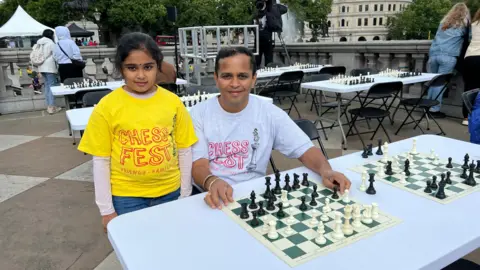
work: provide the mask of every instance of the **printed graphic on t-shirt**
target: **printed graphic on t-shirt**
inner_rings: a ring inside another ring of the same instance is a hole
[[[248,172],[249,171],[253,171],[257,168],[256,159],[256,153],[259,146],[259,142],[258,144],[259,139],[258,130],[255,128],[253,132],[254,138],[254,142],[252,145],[252,157],[250,163],[247,167]]]

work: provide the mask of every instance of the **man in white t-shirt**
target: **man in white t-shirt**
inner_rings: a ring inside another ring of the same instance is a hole
[[[272,150],[277,150],[288,157],[298,159],[308,168],[321,176],[323,183],[326,187],[333,188],[334,184],[339,186],[340,194],[350,187],[351,183],[343,174],[333,171],[323,153],[312,142],[309,138],[282,109],[256,96],[249,94],[256,81],[256,65],[254,56],[251,51],[243,47],[237,48],[224,48],[218,53],[215,64],[215,79],[220,92],[219,96],[198,104],[192,108],[191,113],[198,141],[193,147],[193,164],[192,173],[195,183],[207,191],[205,201],[210,207],[219,209],[233,200],[232,196],[234,184],[265,176]]]

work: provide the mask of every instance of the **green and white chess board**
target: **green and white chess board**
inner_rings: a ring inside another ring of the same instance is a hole
[[[242,203],[251,204],[250,196],[240,198],[222,210],[237,223],[271,251],[290,266],[294,267],[317,257],[337,250],[400,223],[400,220],[383,212],[377,204],[365,205],[351,198],[345,200],[340,195],[338,199],[332,199],[333,191],[325,187],[320,183],[309,178],[309,187],[300,184],[299,189],[289,191],[286,197],[288,206],[283,207],[284,217],[277,217],[279,209],[278,204],[282,202],[282,195],[276,195],[275,210],[266,210],[267,202],[264,195],[265,190],[255,190],[257,207],[253,209],[248,208],[248,218],[243,220],[240,216],[242,209]],[[345,220],[345,209],[347,204],[352,211],[348,222],[351,234],[347,235],[343,234],[343,239],[337,239],[333,236],[336,226],[335,217],[337,212],[339,217],[339,228],[344,228]],[[257,217],[259,225],[252,225],[253,213],[258,210],[260,201],[262,201],[265,215]],[[318,227],[323,223],[325,243],[319,244],[314,240],[319,236]],[[314,182],[317,186],[318,197],[315,198],[317,206],[310,205]],[[270,225],[274,225],[277,236],[274,240],[269,238]],[[306,210],[300,211],[301,199],[305,195]],[[330,211],[323,213],[323,208],[327,204]],[[280,187],[285,188],[283,180]],[[272,180],[272,191],[275,184]],[[311,222],[314,218],[318,222]]]
[[[379,172],[382,167],[378,165],[387,166],[383,156],[380,160],[370,161],[349,169],[361,174],[367,173],[367,181],[369,177],[368,174],[375,173],[375,181],[380,181],[413,193],[422,197],[430,199],[443,204],[447,204],[457,199],[479,190],[480,173],[474,173],[474,178],[477,183],[474,187],[464,184],[465,179],[460,177],[463,172],[462,165],[452,161],[452,168],[447,168],[448,159],[439,159],[435,162],[431,155],[423,153],[411,154],[409,158],[409,151],[401,154],[387,157],[390,161],[396,160],[398,166],[392,166],[394,174],[390,175],[379,176]],[[440,199],[435,197],[437,189],[430,193],[423,192],[427,186],[427,181],[432,181],[433,176],[437,177],[436,181],[437,185],[440,182],[442,173],[446,175],[449,170],[451,174],[450,178],[453,184],[446,184],[445,190],[446,199]],[[404,163],[408,157],[410,162],[409,170],[412,175],[406,176],[404,184],[401,181],[401,174],[404,170]],[[470,171],[467,170],[467,177]],[[368,180],[366,185],[368,186]]]

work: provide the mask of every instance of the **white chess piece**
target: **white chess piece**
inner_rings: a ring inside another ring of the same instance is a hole
[[[318,224],[317,215],[318,217],[318,211],[315,209],[314,208],[311,212],[312,217],[310,221],[310,224],[314,226]]]
[[[356,204],[353,207],[353,217],[354,219],[352,225],[355,228],[357,228],[361,226],[361,210],[360,205]]]
[[[378,163],[377,168],[377,172],[376,176],[377,176],[381,178],[385,177],[385,165],[381,163]]]
[[[284,207],[288,207],[290,205],[288,199],[287,195],[287,191],[285,190],[280,191],[282,192],[281,199],[283,206]]]
[[[325,205],[323,207],[323,211],[324,213],[328,213],[332,211],[332,209],[330,207],[330,200],[331,199],[327,198],[325,200]]]
[[[342,200],[343,202],[348,203],[350,202],[349,194],[349,190],[347,189],[345,189],[344,194]]]
[[[404,185],[408,183],[406,180],[406,174],[405,172],[401,172],[400,180],[400,184]]]
[[[413,140],[412,150],[409,152],[413,155],[419,154],[418,153],[416,147],[417,143],[417,139],[415,137]]]
[[[344,209],[345,213],[344,219],[344,223],[342,229],[342,230],[345,235],[349,235],[353,234],[353,228],[350,222],[352,211],[352,207],[351,205],[347,205]]]
[[[289,207],[291,208],[287,208],[287,213],[289,216],[286,220],[287,223],[290,224],[294,223],[295,221],[295,219],[292,214],[293,212],[293,207]]]
[[[269,223],[269,228],[270,226],[268,236],[270,239],[277,239],[279,236],[278,232],[276,230],[276,222],[275,220],[271,220]]]
[[[433,165],[439,165],[439,160],[438,162],[439,156],[437,155],[436,154],[433,161]]]
[[[342,219],[341,221],[342,214],[339,212],[335,212],[335,228],[333,232],[332,233],[332,237],[335,239],[339,240],[344,238],[344,235],[342,229]]]
[[[329,219],[326,213],[323,211],[321,217],[320,216],[321,221],[325,222],[329,221]]]
[[[362,178],[361,176],[362,180],[361,178],[362,181],[359,189],[361,190],[359,191],[365,192],[367,188],[366,185],[367,176],[367,172],[365,169],[362,173]]]
[[[376,219],[377,218],[379,217],[379,208],[378,203],[372,203],[372,218]]]
[[[372,222],[371,216],[371,212],[372,206],[370,205],[364,205],[365,210],[363,211],[363,215],[362,222],[366,224],[371,224]]]
[[[434,160],[435,158],[435,154],[434,149],[431,149],[430,154],[430,159]]]
[[[315,238],[315,242],[320,245],[324,245],[326,242],[326,238],[324,236],[325,231],[323,222],[320,221],[320,222],[317,229],[318,236]]]
[[[388,159],[389,161],[388,152],[388,146],[387,142],[385,142],[384,147],[382,161],[383,163],[387,163]]]
[[[263,222],[264,224],[262,228],[264,232],[267,232],[269,229],[268,220],[268,216],[264,216],[263,218]]]
[[[286,235],[290,235],[295,232],[293,231],[290,225],[287,225],[287,227],[284,232]]]

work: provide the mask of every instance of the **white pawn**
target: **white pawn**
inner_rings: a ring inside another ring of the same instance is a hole
[[[379,217],[379,208],[378,203],[372,203],[372,218],[375,219]]]
[[[406,180],[406,176],[405,172],[401,172],[401,178],[400,176],[401,180],[400,178],[400,184],[404,185],[408,183]]]
[[[350,225],[350,221],[352,210],[351,204],[344,207],[345,215],[344,219],[345,219],[342,230],[345,235],[350,235],[353,233],[353,229],[351,223]]]
[[[293,213],[292,210],[293,212],[293,207],[289,207],[291,208],[287,208],[287,213],[289,216],[286,220],[287,224],[291,224],[295,222],[295,220],[292,214]]]
[[[430,154],[430,159],[434,160],[435,158],[435,156],[434,149],[431,149]]]
[[[413,141],[412,149],[410,153],[413,155],[419,154],[418,153],[416,147],[417,141],[418,140],[414,138]]]
[[[276,222],[275,220],[271,220],[269,223],[270,228],[269,229],[268,237],[271,239],[277,239],[279,236],[278,232],[276,230]]]
[[[365,169],[362,174],[362,182],[360,188],[359,188],[362,192],[366,191],[367,187],[366,188],[367,172]]]
[[[355,204],[353,208],[353,216],[354,220],[352,224],[353,227],[356,228],[360,227],[361,225],[361,210],[360,205],[356,204]]]
[[[345,189],[343,199],[342,198],[343,202],[348,203],[350,202],[349,194],[349,190],[347,189]]]
[[[314,209],[311,211],[312,219],[310,220],[310,224],[314,226],[318,224],[317,216],[318,214],[317,215],[317,211],[318,210]]]
[[[288,225],[284,232],[286,235],[291,235],[293,232],[294,234],[294,232],[291,227],[292,226]]]
[[[324,213],[328,213],[332,211],[332,209],[330,207],[330,200],[331,199],[327,198],[325,200],[325,205],[323,207],[323,211]]]
[[[339,240],[344,238],[344,234],[342,230],[342,222],[341,218],[342,214],[339,212],[335,212],[335,228],[333,232],[332,233],[332,237],[335,239]]]
[[[288,207],[290,205],[288,201],[287,192],[286,190],[282,190],[281,193],[282,191],[281,199],[283,206],[284,207]]]
[[[321,221],[325,222],[329,221],[329,218],[325,212],[324,210],[320,218],[321,220]]]
[[[317,229],[318,236],[315,238],[315,242],[320,245],[324,245],[326,242],[326,238],[324,236],[325,231],[323,222],[320,221],[320,222]]]
[[[371,212],[372,206],[370,205],[364,205],[365,211],[364,209],[362,222],[366,224],[371,224],[372,222],[371,216]]]
[[[264,232],[267,232],[269,229],[268,220],[268,216],[264,216],[263,218],[263,222],[264,224],[262,228]]]
[[[385,165],[381,163],[378,163],[377,168],[377,175],[375,175],[381,178],[385,177],[385,171],[384,173]]]

